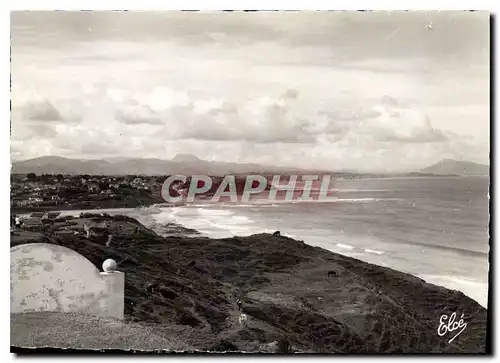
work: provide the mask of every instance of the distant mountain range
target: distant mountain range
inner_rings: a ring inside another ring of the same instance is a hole
[[[470,175],[489,175],[489,166],[487,165],[479,164],[467,161],[460,161],[449,159],[444,159],[431,166],[425,168],[419,171],[423,173],[440,174],[447,174]]]
[[[48,174],[53,173],[60,174],[118,175],[165,175],[178,174],[189,175],[200,174],[213,176],[231,174],[274,174],[278,173],[285,174],[326,174],[335,170],[307,170],[298,168],[280,167],[249,163],[234,163],[210,161],[203,160],[191,154],[179,154],[171,160],[133,158],[119,157],[115,158],[86,160],[82,159],[72,159],[55,156],[46,156],[12,163],[12,174],[26,174],[32,172],[39,174]],[[415,173],[432,174],[489,175],[489,166],[469,162],[446,159]],[[376,175],[372,173],[361,173],[354,170],[336,172],[336,174],[351,174]],[[381,177],[388,173],[376,174]],[[399,175],[408,173],[396,173]]]
[[[269,166],[257,164],[231,163],[202,160],[193,155],[185,154],[180,154],[171,160],[165,160],[149,158],[126,158],[120,157],[116,158],[87,160],[79,159],[72,159],[55,156],[46,156],[12,163],[11,173],[18,174],[26,174],[32,172],[38,174],[46,174],[50,173],[63,174],[115,175],[168,175],[175,174],[192,175],[196,174],[213,175],[264,173],[300,173],[305,172],[298,168],[289,168]]]

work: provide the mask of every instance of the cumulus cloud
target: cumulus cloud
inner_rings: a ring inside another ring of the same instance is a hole
[[[189,138],[207,140],[237,140],[261,143],[283,142],[288,143],[302,143],[313,142],[314,138],[302,131],[309,123],[308,119],[303,119],[295,113],[294,105],[290,103],[286,99],[265,97],[248,100],[238,105],[220,100],[196,103],[193,108],[187,110],[191,114],[183,116],[186,121],[185,127],[179,130],[178,138]]]
[[[156,125],[161,124],[164,122],[158,114],[157,114],[147,106],[130,106],[116,111],[116,118],[123,123],[131,125],[136,124],[145,124]]]
[[[57,136],[57,132],[55,131],[53,127],[44,125],[30,125],[29,128],[32,133],[37,136],[43,138],[47,139],[51,139]]]
[[[133,92],[123,89],[105,89],[104,93],[70,106],[58,99],[61,109],[72,109],[79,123],[29,123],[21,117],[12,129],[12,138],[17,141],[31,139],[29,146],[17,143],[12,152],[13,156],[33,153],[37,148],[57,154],[71,156],[85,155],[90,158],[118,156],[134,156],[168,158],[179,152],[194,153],[202,158],[223,161],[257,162],[307,167],[321,167],[331,164],[331,168],[388,168],[403,168],[407,165],[400,160],[411,160],[415,164],[423,160],[433,161],[437,153],[453,154],[458,144],[450,142],[457,137],[435,128],[423,110],[416,106],[390,96],[360,100],[350,95],[341,99],[327,99],[311,104],[299,90],[289,88],[273,94],[244,97],[200,97],[193,93],[173,90],[162,86],[149,91]]]
[[[337,102],[333,100],[323,103],[320,108],[313,107],[304,100],[298,90],[288,89],[275,95],[257,97],[235,100],[220,98],[196,98],[186,93],[161,87],[152,90],[149,94],[130,96],[114,91],[112,99],[116,102],[116,120],[126,125],[165,125],[165,139],[191,139],[209,141],[243,141],[257,143],[302,143],[311,144],[317,142],[319,137],[325,137],[331,142],[338,142],[349,134],[364,135],[367,142],[387,142],[410,143],[443,142],[449,139],[443,132],[433,127],[427,115],[419,109],[389,96],[361,103],[354,99]]]
[[[19,140],[29,140],[33,138],[38,138],[51,139],[56,137],[57,133],[53,127],[49,124],[29,123],[23,123],[18,120],[13,120],[11,124],[11,135],[12,139]]]
[[[389,96],[385,96],[377,100],[366,100],[361,103],[355,99],[325,101],[319,107],[311,106],[296,89],[286,89],[274,95],[237,99],[215,98],[198,98],[185,92],[176,91],[162,86],[145,93],[135,93],[116,89],[107,90],[105,97],[88,102],[79,103],[77,108],[66,105],[66,109],[76,110],[82,113],[73,117],[84,120],[79,126],[96,127],[94,118],[110,117],[105,124],[110,127],[120,128],[120,135],[128,127],[133,127],[135,135],[139,132],[143,135],[156,133],[151,126],[163,126],[165,132],[160,136],[167,140],[193,139],[203,141],[238,141],[256,143],[271,143],[314,144],[321,138],[333,143],[342,141],[359,143],[360,138],[365,142],[384,142],[411,143],[444,142],[449,138],[441,131],[433,127],[428,117],[420,110]],[[37,111],[38,119],[52,119],[51,112],[60,117],[60,113],[47,102],[42,102],[47,107],[31,108]],[[54,131],[38,129],[32,129],[50,138]],[[85,138],[98,137],[91,134],[81,136]],[[107,135],[113,139],[114,130]],[[37,100],[44,100],[43,96],[37,96]],[[35,117],[35,111],[30,116]]]
[[[428,116],[420,110],[402,106],[393,98],[383,97],[381,104],[373,107],[374,117],[364,119],[357,124],[358,131],[365,134],[369,132],[376,141],[385,142],[414,143],[441,142],[446,142],[448,138],[443,131],[437,129],[432,126]]]
[[[22,116],[29,120],[44,121],[60,121],[62,118],[60,113],[56,107],[51,103],[45,99],[43,100],[36,100],[27,103],[20,107],[19,110]]]
[[[55,105],[54,101],[44,95],[32,90],[28,90],[18,87],[13,87],[11,102],[12,118],[28,121],[41,122],[74,122],[79,121],[80,116],[83,111],[83,106],[80,100],[73,98],[61,98]]]

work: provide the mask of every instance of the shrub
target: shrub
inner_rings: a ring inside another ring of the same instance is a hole
[[[281,353],[285,354],[290,352],[290,344],[287,338],[281,338],[278,342],[278,352]]]
[[[237,346],[225,339],[223,339],[216,345],[209,349],[209,351],[225,352],[230,351],[236,351],[240,350],[237,347]]]

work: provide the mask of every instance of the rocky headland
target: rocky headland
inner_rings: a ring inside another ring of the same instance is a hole
[[[174,232],[167,237],[161,236],[129,217],[91,214],[83,214],[78,218],[60,218],[42,231],[17,231],[11,237],[11,246],[24,243],[41,242],[59,244],[77,251],[99,267],[106,257],[116,260],[120,271],[125,273],[125,306],[126,322],[133,330],[138,325],[154,330],[155,342],[162,336],[167,340],[179,342],[180,350],[198,351],[293,352],[320,353],[485,353],[488,310],[460,292],[433,285],[413,276],[331,252],[284,236],[267,234],[219,239],[183,235],[180,226],[170,226]],[[437,335],[441,317],[454,313],[467,324],[466,329],[452,341],[447,343],[458,331]],[[88,239],[82,232],[76,236],[73,232],[91,221],[95,223],[108,222],[105,229],[96,228]],[[238,319],[243,312],[248,318],[247,325],[241,325]],[[22,339],[12,337],[22,345]],[[236,302],[241,299],[241,310]],[[22,330],[11,329],[13,334]],[[128,340],[136,335],[129,333]]]

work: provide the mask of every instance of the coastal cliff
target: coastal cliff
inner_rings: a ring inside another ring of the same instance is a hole
[[[62,245],[78,252],[98,266],[108,257],[118,261],[118,269],[126,274],[125,291],[125,312],[128,323],[164,327],[155,331],[159,334],[163,331],[182,332],[182,344],[198,351],[296,352],[338,353],[485,353],[487,310],[460,292],[429,284],[413,276],[327,251],[287,237],[266,234],[220,239],[182,236],[182,228],[176,226],[176,236],[162,237],[130,217],[84,214],[79,218],[57,220],[43,231],[20,232],[11,237],[11,245],[42,241]],[[443,315],[450,316],[454,313],[468,325],[450,344],[449,342],[461,329],[439,336],[438,328]],[[100,222],[106,220],[107,230],[97,230],[90,238],[70,232],[90,221]],[[249,318],[246,325],[239,324],[238,319],[243,312]],[[242,302],[240,312],[237,302],[239,298]],[[114,235],[110,242],[108,234]]]

